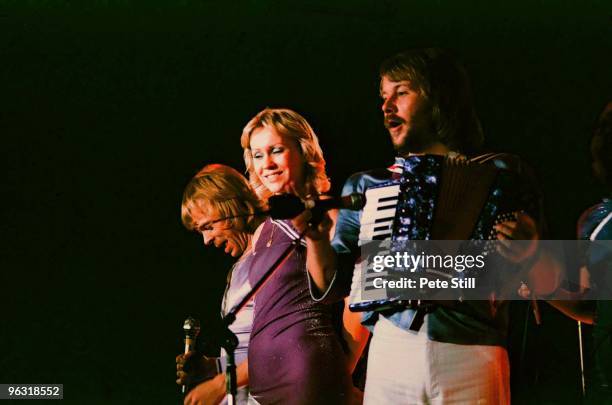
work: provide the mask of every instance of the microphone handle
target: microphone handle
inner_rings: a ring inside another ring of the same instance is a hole
[[[184,349],[184,354],[186,354],[191,351],[192,351],[195,343],[195,338],[191,336],[186,336],[184,340],[185,344]],[[182,394],[186,394],[187,390],[187,386],[182,384],[181,389]]]

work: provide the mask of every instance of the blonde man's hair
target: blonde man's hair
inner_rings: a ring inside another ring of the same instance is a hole
[[[439,48],[410,49],[395,55],[382,62],[379,72],[381,81],[384,76],[392,81],[397,82],[405,80],[410,82],[414,90],[419,92],[430,104],[435,140],[439,141],[453,150],[470,155],[478,152],[482,146],[484,139],[482,129],[473,104],[470,83],[467,73],[456,57],[449,51]]]
[[[193,230],[196,224],[191,216],[194,208],[204,211],[213,210],[217,212],[221,218],[239,216],[241,217],[228,219],[228,225],[236,230],[253,233],[261,221],[261,217],[258,214],[262,209],[260,201],[244,176],[231,167],[219,164],[212,164],[204,167],[190,180],[184,190],[181,208],[181,217],[183,225],[189,230]]]
[[[325,170],[325,160],[317,137],[312,128],[304,118],[296,112],[288,109],[276,109],[266,108],[260,112],[245,125],[240,141],[244,151],[244,158],[250,182],[260,198],[264,199],[270,196],[270,192],[265,187],[254,172],[253,158],[250,146],[250,139],[255,130],[266,127],[275,129],[280,134],[296,141],[300,149],[301,154],[305,162],[305,182],[307,193],[323,194],[330,190],[330,182]]]

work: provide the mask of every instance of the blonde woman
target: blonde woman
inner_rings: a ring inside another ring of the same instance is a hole
[[[298,242],[298,246],[254,297],[254,318],[249,353],[249,377],[252,402],[264,404],[274,403],[293,404],[342,404],[352,401],[352,386],[350,375],[354,361],[346,355],[334,323],[335,308],[312,299],[310,292],[310,281],[305,265],[305,244]],[[263,199],[278,193],[292,193],[302,197],[317,197],[328,191],[330,186],[325,170],[325,161],[316,136],[307,121],[294,111],[283,109],[265,109],[252,118],[244,129],[241,140],[250,181],[258,195]],[[251,279],[258,280],[283,252],[300,238],[291,222],[267,219],[260,227],[254,237],[252,253],[244,261]],[[356,345],[351,345],[354,352],[361,352],[361,341]]]

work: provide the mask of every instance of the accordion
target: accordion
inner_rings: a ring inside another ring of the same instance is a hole
[[[401,174],[386,182],[366,190],[366,203],[363,210],[360,223],[359,247],[373,241],[390,241],[388,251],[378,251],[378,255],[393,254],[394,245],[400,245],[406,241],[429,240],[445,241],[456,240],[466,240],[483,241],[496,239],[495,224],[511,219],[515,219],[518,212],[528,211],[533,200],[528,194],[517,172],[509,169],[516,161],[516,157],[500,154],[486,154],[470,160],[460,157],[431,155],[411,156],[405,159]],[[354,270],[348,307],[353,311],[364,311],[381,310],[407,305],[392,289],[378,288],[373,285],[375,279],[389,275],[386,271],[374,271],[370,261],[362,257],[357,262]]]

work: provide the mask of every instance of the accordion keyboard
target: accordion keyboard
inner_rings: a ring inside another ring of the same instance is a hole
[[[366,204],[363,209],[361,220],[361,226],[359,238],[359,244],[366,243],[373,240],[390,240],[392,235],[392,226],[395,215],[399,192],[399,184],[371,188],[365,192],[366,199]],[[377,277],[386,277],[387,271],[378,272],[374,272],[371,265],[367,266],[368,261],[364,260],[356,263],[353,275],[351,290],[351,294],[349,300],[349,304],[359,304],[362,300],[361,291],[369,291],[369,299],[386,299],[387,295],[385,289],[375,289],[373,285],[373,280]],[[390,252],[380,250],[380,254],[387,254]],[[381,296],[377,297],[372,297],[373,293]]]
[[[361,220],[361,228],[359,238],[360,241],[382,240],[390,238],[392,233],[392,226],[397,206],[399,191],[399,184],[372,188],[368,189],[365,194],[366,198],[366,204],[363,209]]]

